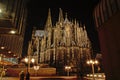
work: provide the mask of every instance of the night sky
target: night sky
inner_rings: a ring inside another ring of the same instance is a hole
[[[29,0],[29,2],[27,4],[28,11],[27,26],[25,37],[25,42],[23,52],[23,54],[28,53],[26,52],[27,50],[27,40],[28,42],[31,38],[31,35],[28,35],[32,33],[32,29],[33,27],[37,27],[39,29],[44,29],[45,22],[47,18],[48,12],[49,7],[51,10],[51,15],[53,23],[54,24],[58,18],[59,8],[61,8],[62,9],[64,14],[66,13],[68,14],[68,18],[73,20],[75,19],[79,21],[80,22],[81,22],[86,25],[87,32],[90,39],[92,43],[93,48],[93,52],[96,53],[100,53],[99,42],[98,38],[98,34],[95,28],[95,26],[93,20],[93,13],[94,7],[98,4],[99,0],[43,0],[41,3],[41,0]]]

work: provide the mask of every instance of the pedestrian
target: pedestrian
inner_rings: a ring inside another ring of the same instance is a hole
[[[6,71],[4,68],[3,66],[3,68],[0,76],[0,80],[2,80],[2,79],[6,74],[5,70]]]
[[[26,74],[26,80],[30,80],[30,73],[28,71]]]
[[[23,70],[22,72],[21,70],[20,75],[20,80],[24,80],[25,75]]]

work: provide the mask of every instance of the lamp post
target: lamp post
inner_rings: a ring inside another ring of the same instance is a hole
[[[70,66],[65,66],[65,70],[67,71],[67,76],[69,76],[69,72],[71,68]]]
[[[25,58],[24,60],[27,64],[28,62],[27,69],[27,73],[30,67],[30,63],[32,62],[33,64],[35,61],[35,59],[34,58],[30,59],[31,58]]]
[[[37,77],[37,71],[39,70],[40,66],[38,65],[36,65],[33,67],[34,69]]]
[[[91,64],[93,77],[93,80],[95,80],[94,73],[95,73],[94,68],[94,64],[98,64],[98,61],[96,60],[89,60],[88,59],[87,64]]]

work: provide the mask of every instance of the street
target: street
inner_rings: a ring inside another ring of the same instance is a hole
[[[30,80],[77,80],[77,77],[75,76],[68,76],[70,77],[64,76],[47,76],[45,77],[30,77]],[[3,77],[2,80],[19,80],[19,77]]]
[[[76,80],[80,80],[76,78],[78,77],[74,76],[45,76],[43,77],[30,77],[30,80]],[[19,80],[19,77],[3,77],[2,80]],[[86,78],[88,79],[84,78],[83,80],[94,80],[91,78]],[[95,80],[106,80],[102,78],[100,78],[98,79],[97,77]]]

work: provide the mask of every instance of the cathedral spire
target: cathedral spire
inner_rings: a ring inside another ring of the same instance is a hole
[[[62,9],[60,7],[59,9],[59,22],[63,22],[64,21]]]
[[[64,23],[68,23],[69,22],[68,17],[66,12],[65,19]]]
[[[75,22],[74,22],[76,26],[77,22],[75,18]]]
[[[66,12],[65,16],[66,20],[68,16]]]
[[[80,27],[82,27],[82,22],[80,22]]]
[[[51,13],[50,9],[49,7],[48,14],[47,20],[45,25],[45,29],[49,27],[53,27],[52,26]]]

